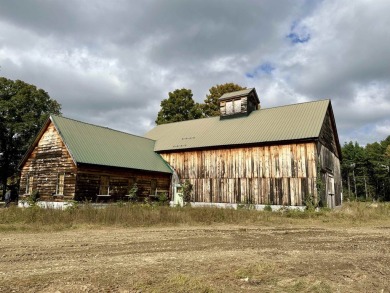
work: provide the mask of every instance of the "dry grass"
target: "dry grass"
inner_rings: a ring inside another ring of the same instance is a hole
[[[87,205],[63,211],[33,207],[24,209],[16,208],[0,209],[0,239],[2,250],[0,257],[0,292],[259,292],[389,292],[390,256],[390,206],[387,202],[376,205],[364,203],[345,203],[341,209],[316,212],[281,211],[277,212],[262,212],[251,210],[235,210],[211,208],[171,208],[164,206],[132,205],[112,205],[105,208],[97,208]]]
[[[284,209],[278,212],[257,211],[249,209],[241,209],[237,210],[214,208],[172,208],[165,206],[156,206],[136,204],[113,204],[100,209],[87,204],[80,205],[66,210],[42,209],[38,207],[22,208],[13,207],[5,209],[0,209],[0,231],[13,231],[17,230],[28,231],[43,231],[72,229],[85,226],[145,227],[156,226],[169,226],[184,225],[193,226],[219,224],[235,224],[239,225],[252,224],[260,224],[264,226],[289,224],[306,225],[317,224],[335,226],[354,226],[369,225],[389,220],[390,213],[390,203],[384,203],[372,204],[370,203],[353,202],[345,204],[338,210],[322,210],[318,212],[307,211],[303,212]]]

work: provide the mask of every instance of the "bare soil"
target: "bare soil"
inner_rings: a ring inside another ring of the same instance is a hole
[[[33,233],[7,232],[0,233],[0,292],[390,292],[390,226],[349,228],[309,227],[267,227],[222,225],[205,227],[141,228],[82,228],[75,230]]]

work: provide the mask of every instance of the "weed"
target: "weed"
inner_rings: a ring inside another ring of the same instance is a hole
[[[192,192],[193,190],[193,186],[189,180],[187,179],[182,183],[183,193],[183,201],[187,203],[191,201]]]
[[[128,204],[123,203],[98,206],[86,202],[68,208],[64,210],[40,208],[36,205],[29,208],[22,208],[12,207],[8,209],[1,209],[0,224],[3,230],[49,230],[64,229],[87,225],[132,227],[151,226],[194,225],[228,224],[243,225],[254,224],[258,225],[281,224],[292,223],[307,225],[309,219],[323,225],[341,225],[345,226],[368,225],[388,220],[390,216],[390,203],[378,203],[374,205],[370,203],[358,202],[345,203],[343,207],[337,210],[321,209],[317,211],[303,211],[289,209],[282,212],[276,212],[272,213],[247,209],[193,208],[189,206],[178,209],[169,207],[165,205],[153,204],[149,202]]]

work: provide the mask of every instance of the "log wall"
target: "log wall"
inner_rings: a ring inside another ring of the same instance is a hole
[[[54,125],[51,122],[24,164],[21,169],[20,196],[29,194],[27,186],[28,180],[33,182],[31,191],[39,191],[40,200],[48,201],[79,200],[89,200],[96,201],[102,184],[101,183],[102,176],[106,176],[110,187],[110,196],[103,199],[113,201],[121,199],[125,199],[124,195],[128,194],[134,183],[137,183],[138,189],[137,195],[140,197],[147,197],[153,193],[151,189],[155,187],[159,193],[168,193],[169,197],[171,174],[119,168],[102,166],[84,165],[80,165],[76,166],[73,161]],[[64,174],[64,192],[63,196],[59,196],[55,195],[57,191],[57,183],[59,174]]]
[[[73,199],[75,193],[76,171],[76,167],[63,142],[52,122],[48,127],[40,139],[21,169],[20,191],[20,195],[26,194],[27,177],[32,175],[33,179],[32,191],[39,191],[41,201],[42,200],[58,201],[61,200],[69,200]],[[62,197],[53,196],[56,192],[58,174],[65,174],[64,183],[64,196]]]
[[[76,195],[76,200],[87,200],[96,201],[100,199],[113,201],[118,200],[125,200],[134,183],[136,183],[138,188],[137,196],[141,198],[145,198],[156,194],[156,192],[151,190],[153,186],[157,189],[157,193],[166,193],[169,197],[171,174],[119,168],[102,166],[86,165],[79,165],[77,174]],[[101,184],[101,176],[107,176],[110,188],[110,195],[112,196],[106,198],[98,197]]]
[[[165,153],[161,153],[162,157],[175,169],[181,180],[189,180],[194,188],[192,201],[201,202],[234,203],[270,204],[281,205],[303,205],[306,196],[311,195],[317,197],[316,179],[317,175],[316,161],[317,155],[317,148],[315,143],[306,143],[271,146],[244,147],[228,149],[199,150]]]

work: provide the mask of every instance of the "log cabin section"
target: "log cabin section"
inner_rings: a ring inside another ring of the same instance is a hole
[[[21,169],[20,188],[20,196],[26,196],[30,195],[35,191],[39,191],[40,199],[53,201],[72,200],[75,194],[75,188],[77,169],[75,164],[60,136],[51,120],[33,148],[25,161]]]
[[[163,159],[153,151],[155,141],[149,139],[94,125],[58,116],[51,116],[38,135],[20,164],[21,175],[20,190],[22,195],[29,196],[35,191],[39,192],[40,201],[57,202],[70,200],[107,201],[128,200],[130,195],[130,191],[135,190],[136,197],[153,199],[162,194],[169,196],[171,175],[172,171]]]
[[[325,100],[265,109],[260,109],[255,88],[228,94],[220,99],[221,117],[216,117],[159,125],[147,133],[146,137],[156,140],[155,149],[176,172],[181,181],[189,180],[193,186],[192,201],[210,203],[243,203],[263,205],[304,206],[307,200],[313,200],[321,206],[335,207],[341,204],[342,191],[340,169],[341,152],[334,118],[330,100]],[[232,102],[232,110],[227,110],[227,102]],[[250,100],[252,106],[242,106]],[[236,108],[234,102],[240,100]]]

